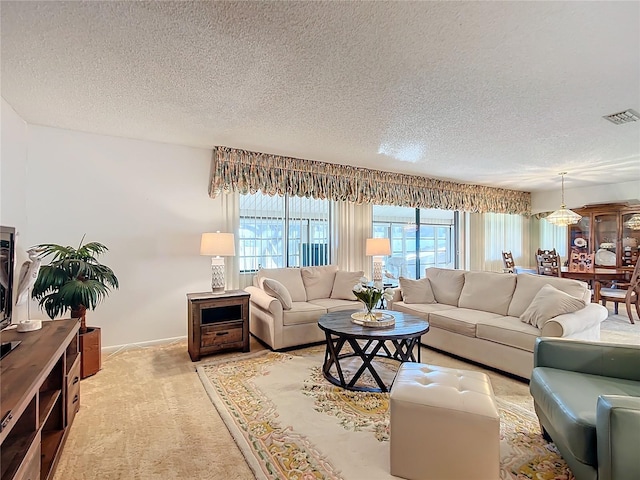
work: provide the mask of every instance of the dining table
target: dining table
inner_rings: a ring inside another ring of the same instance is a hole
[[[561,267],[560,276],[564,278],[574,279],[584,281],[590,284],[592,289],[596,281],[607,284],[619,281],[628,281],[633,271],[633,267],[603,268],[596,268],[591,271],[570,271],[568,267]]]

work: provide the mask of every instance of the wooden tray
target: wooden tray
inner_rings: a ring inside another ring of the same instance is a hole
[[[395,325],[395,317],[390,314],[382,312],[373,312],[376,316],[376,320],[365,320],[365,312],[356,312],[351,314],[352,322],[356,324],[361,325],[365,327],[376,328],[381,328],[390,327]]]

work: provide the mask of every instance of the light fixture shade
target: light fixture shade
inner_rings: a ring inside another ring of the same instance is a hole
[[[234,233],[224,233],[216,232],[214,233],[203,233],[201,238],[200,255],[217,256],[235,256],[235,250]]]
[[[370,238],[366,240],[365,256],[386,256],[391,254],[390,242],[388,238]]]
[[[624,221],[624,226],[630,229],[635,230],[640,230],[640,214],[634,214],[630,219],[625,222]]]
[[[563,204],[561,209],[557,210],[548,216],[547,215],[546,220],[555,225],[560,226],[566,226],[576,224],[582,217],[578,214],[570,210],[565,208]]]
[[[561,176],[561,209],[554,211],[553,213],[546,217],[546,220],[555,225],[560,226],[566,226],[576,224],[582,217],[582,216],[566,208],[564,197],[564,176],[568,172],[562,172],[558,174]]]

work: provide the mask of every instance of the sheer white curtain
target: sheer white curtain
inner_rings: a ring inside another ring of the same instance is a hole
[[[362,269],[367,277],[371,279],[371,258],[365,256],[365,249],[366,239],[372,236],[372,204],[363,204],[359,205],[349,202],[339,201],[341,202],[332,202],[333,206],[332,263],[336,264],[340,270],[357,271]]]
[[[467,236],[470,270],[478,270],[502,272],[503,266],[502,251],[511,251],[516,265],[527,267],[531,266],[531,246],[530,223],[529,218],[519,215],[486,213],[482,214],[469,214],[469,227]]]
[[[534,221],[538,223],[539,237],[539,244],[534,248],[551,249],[555,248],[563,261],[567,259],[568,254],[567,249],[567,237],[568,227],[564,226],[558,226],[551,223],[545,219],[535,219]]]
[[[222,217],[224,220],[224,232],[234,232],[236,256],[230,257],[225,257],[225,281],[228,289],[239,289],[251,284],[251,277],[246,285],[240,285],[239,262],[238,254],[239,252],[239,193],[235,191],[221,194]]]

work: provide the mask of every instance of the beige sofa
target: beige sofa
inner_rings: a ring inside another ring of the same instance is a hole
[[[430,331],[421,338],[422,344],[528,379],[533,369],[533,352],[536,338],[540,336],[559,337],[588,340],[600,340],[600,323],[609,315],[605,307],[590,302],[591,294],[586,283],[574,280],[538,275],[483,272],[429,268],[424,279],[416,281],[401,279],[401,288],[397,290],[389,305],[390,309],[416,315],[430,321]]]
[[[325,313],[341,310],[360,309],[362,305],[353,294],[352,289],[363,275],[362,271],[355,272],[339,271],[335,265],[328,266],[272,269],[261,269],[253,280],[253,286],[244,288],[250,295],[250,333],[275,350],[324,341],[326,336],[317,324],[318,319]]]

